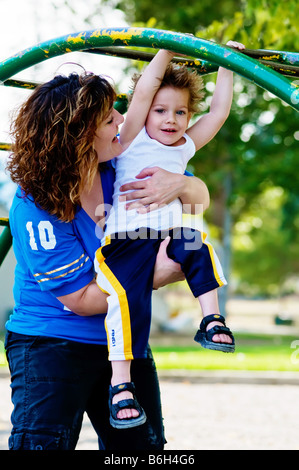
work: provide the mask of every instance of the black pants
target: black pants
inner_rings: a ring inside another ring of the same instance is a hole
[[[108,392],[111,376],[111,370],[106,346],[95,345],[39,336],[27,336],[8,332],[6,339],[6,347],[11,375],[12,401],[14,406],[11,419],[13,426],[8,448],[16,450],[74,450],[78,440],[84,412],[86,412],[98,436],[100,450],[162,450],[165,442],[162,422],[159,386],[154,362],[149,347],[147,358],[134,360],[132,364],[132,379],[136,387],[136,395],[147,416],[147,422],[142,426],[126,430],[116,430],[109,425]]]

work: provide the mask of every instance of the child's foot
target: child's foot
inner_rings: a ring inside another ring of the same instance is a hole
[[[223,343],[232,344],[233,342],[232,338],[229,336],[223,333],[219,334],[214,334],[212,338],[212,341],[218,343]],[[218,325],[219,326],[223,327],[224,325],[224,323],[219,321],[213,321],[208,324],[206,328],[206,331],[208,331],[212,328]]]
[[[226,352],[235,352],[235,345],[234,338],[229,328],[226,327],[225,321],[224,317],[218,314],[212,314],[204,317],[196,334],[194,340],[199,343],[205,348],[210,349]]]
[[[135,418],[139,416],[139,412],[136,409],[132,408],[125,408],[120,410],[117,414],[117,418],[120,419],[126,419]],[[134,398],[132,393],[130,391],[124,390],[126,391],[121,391],[114,395],[112,399],[112,404],[116,404],[123,400],[132,399]]]
[[[139,404],[135,396],[135,388],[133,382],[126,382],[114,386],[110,386],[109,393],[110,424],[114,427],[120,429],[129,428],[142,425],[146,420],[146,415],[143,409]]]

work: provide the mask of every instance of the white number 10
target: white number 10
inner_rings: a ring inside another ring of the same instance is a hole
[[[56,246],[56,240],[52,224],[48,221],[40,221],[37,227],[39,236],[40,243],[43,248],[47,250],[52,249]],[[29,233],[29,240],[30,246],[32,250],[38,250],[38,249],[33,228],[31,220],[26,223],[26,228]]]

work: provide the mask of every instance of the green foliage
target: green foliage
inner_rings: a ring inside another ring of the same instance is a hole
[[[234,225],[233,234],[234,273],[242,276],[243,280],[238,288],[249,295],[255,295],[261,292],[276,296],[290,292],[290,287],[284,281],[294,273],[299,272],[299,238],[298,231],[286,230],[283,223],[283,213],[285,209],[287,194],[282,188],[274,187],[265,191],[257,198],[253,200],[247,211],[238,222]],[[299,221],[299,217],[297,212],[293,220],[296,225]]]
[[[234,10],[240,8],[243,2],[236,0],[217,2],[217,9],[214,5],[207,1],[189,0],[187,3],[186,0],[176,0],[175,2],[167,0],[156,0],[153,2],[150,0],[120,0],[116,2],[116,7],[125,12],[129,23],[136,22],[143,25],[151,18],[156,18],[157,22],[156,28],[168,29],[183,32],[195,33],[199,28],[207,26],[215,19],[221,20],[224,17],[230,17]],[[107,4],[111,0],[104,0]]]
[[[275,1],[270,2],[265,0],[261,1],[250,0],[243,5],[242,9],[235,12],[230,18],[226,18],[222,21],[213,20],[208,27],[197,32],[197,35],[203,38],[225,43],[230,39],[233,38],[242,42],[249,48],[258,49],[268,49],[294,51],[298,51],[299,47],[298,22],[299,8],[298,2],[293,0]]]
[[[191,33],[203,38],[224,42],[232,38],[243,41],[248,47],[257,48],[275,48],[279,50],[299,50],[298,22],[299,6],[297,0],[229,0],[217,2],[217,6],[206,0],[199,1],[195,0],[176,0],[175,5],[172,0],[157,0],[153,2],[149,0],[119,0],[114,3],[116,7],[125,12],[129,23],[137,23],[144,26],[150,19],[155,18],[156,22],[155,27],[159,28]],[[104,3],[111,3],[111,0],[104,0]]]

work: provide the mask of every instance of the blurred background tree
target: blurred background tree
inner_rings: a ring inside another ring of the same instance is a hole
[[[211,206],[205,215],[210,233],[222,246],[221,257],[227,277],[230,277],[230,285],[239,293],[251,295],[280,295],[290,290],[289,280],[299,275],[299,210],[298,143],[299,139],[298,118],[296,111],[271,94],[239,76],[235,76],[234,100],[230,116],[218,135],[191,160],[190,169],[207,182],[211,195]],[[217,6],[206,0],[199,1],[171,0],[120,0],[115,2],[115,7],[122,10],[130,24],[191,33],[199,37],[225,44],[230,38],[242,42],[248,48],[299,51],[298,21],[299,7],[297,0],[253,0],[241,1],[229,0],[217,2]],[[205,77],[206,94],[204,110],[208,109],[216,78],[214,74]]]

